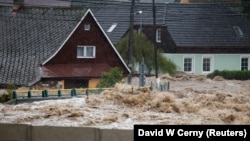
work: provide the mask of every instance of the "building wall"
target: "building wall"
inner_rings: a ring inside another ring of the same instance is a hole
[[[45,64],[46,67],[46,65],[67,64],[82,64],[80,65],[89,64],[107,64],[107,67],[108,65],[110,70],[111,69],[115,67],[117,67],[123,70],[124,74],[128,74],[128,71],[122,62],[119,57],[115,52],[108,40],[90,13],[89,13],[76,29],[63,46],[54,57]],[[80,45],[86,45],[95,46],[95,57],[93,58],[77,58],[77,46]],[[96,87],[97,81],[96,79],[95,81],[96,75],[93,81],[92,79],[88,85],[90,88]],[[90,30],[84,30],[84,25],[86,24],[90,24]],[[72,79],[72,85],[70,85],[70,83],[65,84],[65,81],[64,83],[64,87],[67,87],[72,86],[75,82],[74,83]],[[90,76],[87,78],[83,78],[88,80],[90,79],[94,76]],[[78,78],[71,78],[74,79],[79,79],[80,77]],[[108,70],[104,70],[102,71],[106,71]]]
[[[171,53],[175,52],[176,45],[175,44],[172,38],[171,37],[170,33],[168,31],[166,26],[158,25],[156,26],[156,30],[159,29],[161,29],[161,42],[156,42],[156,34],[154,27],[155,26],[149,25],[144,25],[143,28],[143,32],[152,43],[158,48],[162,49],[164,53],[165,52]],[[135,26],[135,30],[136,28],[138,31],[139,26]]]
[[[92,88],[96,88],[96,87],[100,80],[98,79],[90,79],[89,82],[89,86],[87,87]]]
[[[32,89],[40,89],[38,90],[47,89],[63,89],[80,88],[96,88],[96,87],[100,80],[98,79],[88,79],[90,80],[84,79],[77,79],[80,80],[88,82],[88,86],[86,87],[85,85],[79,86],[77,88],[77,85],[73,83],[75,79],[70,79],[72,82],[73,80],[72,85],[75,87],[72,87],[66,84],[65,86],[65,82],[69,83],[68,81],[70,80],[55,80],[51,79],[49,80],[43,80],[36,84],[32,86]]]
[[[184,71],[184,59],[185,57],[189,57],[193,58],[193,74],[208,74],[208,72],[203,72],[202,70],[203,62],[202,64],[203,57],[211,57],[211,71],[209,72],[213,72],[215,70],[241,70],[241,59],[242,57],[246,57],[250,58],[250,54],[164,54],[165,57],[173,61],[177,66],[177,71]],[[249,63],[248,65],[250,65]],[[249,66],[248,67],[249,69]]]
[[[118,67],[124,70],[124,72],[128,72],[127,71],[118,56],[112,48],[108,41],[90,14],[88,14],[80,25],[65,44],[61,50],[47,63],[47,65],[58,64],[68,64],[72,63],[76,64],[93,63],[103,63],[108,64],[111,68],[114,67]],[[87,45],[96,46],[96,57],[94,58],[77,58],[77,46],[80,45]],[[85,23],[90,24],[90,30],[85,31],[84,28],[84,24],[87,24]]]

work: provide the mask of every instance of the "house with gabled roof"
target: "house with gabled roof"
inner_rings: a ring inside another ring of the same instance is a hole
[[[15,14],[12,13],[12,7],[0,7],[0,81],[0,85],[5,86],[10,83],[20,86],[25,86],[44,87],[48,86],[58,88],[95,87],[104,71],[105,73],[115,67],[121,68],[125,76],[131,72],[106,34],[91,10],[90,9],[76,8],[58,8],[52,7],[48,8],[42,7],[23,7]]]
[[[212,72],[215,70],[250,70],[250,20],[245,17],[240,11],[239,5],[221,4],[199,4],[177,3],[156,4],[156,26],[156,30],[154,31],[153,23],[152,4],[135,3],[134,10],[134,28],[139,31],[139,29],[154,43],[156,47],[162,49],[164,52],[165,57],[173,61],[177,66],[177,70],[195,74],[207,74]],[[104,29],[107,33],[109,28],[114,22],[117,25],[110,37],[110,39],[115,42],[120,40],[115,38],[122,37],[126,32],[122,31],[129,31],[129,19],[125,19],[125,17],[129,17],[131,4],[126,5],[113,5],[107,6],[93,12],[98,18],[100,17],[100,22],[103,26]],[[101,18],[108,13],[114,13],[105,18]],[[140,14],[136,13],[140,10]],[[128,24],[125,27],[124,23]],[[113,35],[117,35],[114,38]]]
[[[166,52],[166,57],[171,59],[178,65],[178,69],[189,73],[200,74],[207,74],[212,72],[215,70],[250,70],[250,20],[243,16],[243,14],[238,11],[239,6],[235,5],[207,4],[188,4],[172,5],[170,4],[166,6],[166,13],[165,22],[167,26],[167,29],[174,43],[172,47],[175,49],[171,52]],[[167,46],[163,49],[167,50]]]

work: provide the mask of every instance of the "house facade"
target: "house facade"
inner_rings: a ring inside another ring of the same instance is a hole
[[[190,4],[182,2],[184,3],[174,3],[156,4],[156,16],[155,20],[156,26],[154,31],[153,23],[152,4],[145,4],[136,3],[134,7],[134,25],[136,30],[141,31],[154,43],[156,47],[163,50],[165,58],[172,60],[177,66],[177,71],[182,71],[194,74],[207,74],[212,72],[215,70],[250,70],[250,64],[249,60],[250,52],[250,20],[248,19],[241,13],[239,5],[219,4]],[[112,35],[123,35],[127,32],[123,32],[126,28],[129,32],[129,19],[124,19],[125,15],[129,18],[131,5],[116,5],[112,8],[112,4],[108,9],[103,8],[95,12],[98,18],[108,13],[115,13],[105,19],[100,18],[100,22],[106,30],[114,21],[117,25],[111,36],[111,40],[116,41],[117,39],[112,37]],[[127,21],[127,26],[123,26],[124,21]]]
[[[100,7],[92,8],[91,10],[78,7],[65,8],[53,7],[48,8],[44,7],[24,7],[13,13],[13,6],[0,6],[0,85],[5,86],[12,83],[19,86],[26,86],[38,88],[49,87],[60,88],[83,87],[95,87],[102,73],[109,70],[114,67],[118,67],[122,69],[125,75],[131,72],[115,48],[115,44],[129,31],[130,25],[130,3],[113,3]],[[250,22],[239,11],[239,6],[232,5],[212,4],[156,4],[156,30],[154,30],[153,23],[152,4],[146,3],[136,3],[134,7],[134,29],[144,33],[155,45],[158,48],[163,50],[166,58],[172,60],[177,66],[177,70],[195,74],[207,74],[216,70],[250,70]]]
[[[26,86],[39,89],[48,87],[53,88],[64,88],[95,87],[104,71],[105,73],[115,67],[120,68],[126,76],[130,71],[127,66],[102,28],[90,9],[76,8],[72,9],[66,8],[24,7],[18,10],[18,12],[14,14],[12,12],[12,7],[5,7],[0,7],[1,16],[0,17],[1,22],[0,25],[0,51],[0,85],[5,86],[9,84],[14,84],[18,86]]]
[[[212,72],[215,70],[250,70],[250,21],[240,13],[239,9],[240,7],[236,5],[201,4],[187,4],[183,5],[168,5],[165,23],[166,23],[169,34],[175,44],[172,43],[174,50],[168,52],[166,49],[171,46],[165,47],[165,51],[165,56],[173,61],[177,66],[179,71],[196,74],[207,74]]]
[[[187,72],[187,73],[198,74],[206,75],[213,72],[215,70],[250,70],[249,65],[250,54],[245,53],[239,54],[189,54],[184,54],[178,53],[180,54],[165,54],[166,58],[170,58],[176,65],[177,63],[177,70]]]
[[[120,68],[125,74],[129,74],[129,70],[125,63],[103,30],[91,11],[92,10],[88,10],[74,29],[57,51],[49,58],[44,62],[42,64],[40,68],[42,80],[60,80],[60,84],[62,84],[64,88],[68,88],[77,87],[75,88],[83,87],[87,87],[92,88],[96,86],[103,72],[107,72],[113,68],[116,67]]]

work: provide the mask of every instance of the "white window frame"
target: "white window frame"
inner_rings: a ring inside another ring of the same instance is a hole
[[[237,36],[242,37],[244,37],[244,33],[243,32],[239,26],[233,26],[233,28],[235,32],[237,35]]]
[[[89,31],[90,29],[90,24],[89,23],[85,23],[84,25],[84,29],[85,31]]]
[[[246,55],[245,56],[241,56],[240,61],[240,70],[242,70],[242,60],[243,58],[247,58],[248,60],[248,64],[247,68],[248,66],[247,70],[250,70],[250,56]]]
[[[89,46],[78,45],[77,48],[77,58],[95,58],[96,56],[96,47],[94,46],[87,45]],[[89,48],[89,47],[93,48],[93,52],[92,56],[88,56],[87,53],[87,48]],[[79,56],[78,53],[78,48],[83,48],[83,55]]]
[[[187,73],[194,73],[195,68],[194,65],[195,61],[195,57],[193,56],[184,56],[183,59],[183,71]],[[185,71],[185,59],[191,59],[191,71]]]
[[[202,68],[202,73],[206,73],[204,74],[209,73],[213,72],[213,67],[214,63],[213,56],[209,55],[204,55],[206,56],[202,56],[202,63],[201,70]],[[205,58],[210,59],[210,64],[209,68],[210,66],[210,71],[204,71],[203,67],[204,63],[204,59],[207,59]]]
[[[161,42],[161,34],[162,36],[161,32],[161,28],[157,28],[159,29],[156,29],[156,42],[159,43]]]

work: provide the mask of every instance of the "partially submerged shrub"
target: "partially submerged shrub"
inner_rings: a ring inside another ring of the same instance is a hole
[[[103,72],[101,77],[100,81],[97,86],[98,88],[102,88],[106,87],[106,88],[110,87],[114,87],[114,86],[116,83],[121,81],[123,77],[123,73],[122,70],[116,67],[114,68],[113,68],[108,72]]]
[[[242,71],[235,70],[231,71],[227,70],[218,71],[220,70],[215,70],[215,71],[207,75],[207,77],[212,79],[217,76],[220,76],[226,79],[227,79],[231,80],[229,79],[242,80],[246,80],[250,79],[250,71],[246,70]]]
[[[5,93],[1,95],[0,96],[0,102],[4,102],[3,103],[8,101],[12,99],[13,99],[13,95],[12,95],[14,88],[15,90],[15,85],[13,83],[9,83],[7,86],[7,93]]]

